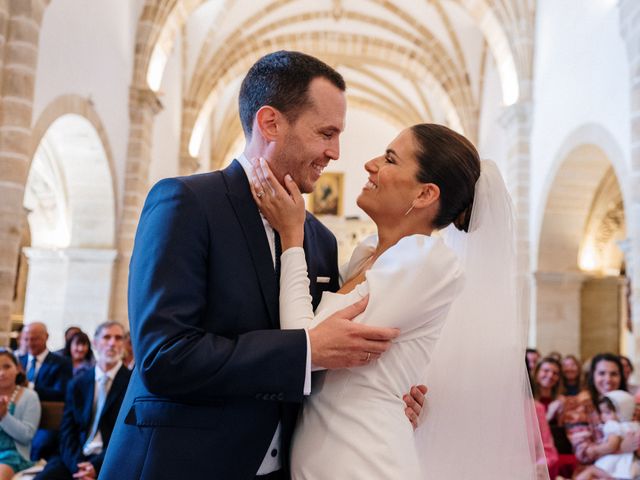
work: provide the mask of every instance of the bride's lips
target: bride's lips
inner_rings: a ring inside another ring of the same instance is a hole
[[[379,187],[378,186],[370,177],[364,186],[363,189],[364,190],[375,190]]]

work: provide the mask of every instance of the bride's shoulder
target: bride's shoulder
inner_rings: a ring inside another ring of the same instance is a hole
[[[431,271],[435,270],[459,270],[459,265],[458,260],[455,254],[443,241],[440,237],[415,234],[403,238],[395,245],[389,249],[378,259],[379,267],[382,268],[392,265],[405,268],[415,268],[428,267]]]

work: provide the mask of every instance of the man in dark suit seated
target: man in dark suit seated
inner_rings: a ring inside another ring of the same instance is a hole
[[[100,469],[131,374],[122,361],[124,342],[124,327],[116,322],[106,322],[97,327],[94,339],[94,346],[98,359],[96,366],[73,379],[68,388],[60,435],[60,454],[50,459],[45,468],[35,479],[39,480],[58,480],[74,478],[84,480],[96,479]]]
[[[40,322],[32,322],[25,326],[23,333],[29,354],[18,357],[29,381],[29,387],[34,389],[38,394],[40,401],[64,401],[67,385],[72,377],[72,365],[70,360],[50,352],[47,347],[48,334],[46,326]],[[43,458],[48,458],[57,452],[58,439],[57,431],[40,429],[36,433],[32,442],[31,459],[36,460]]]

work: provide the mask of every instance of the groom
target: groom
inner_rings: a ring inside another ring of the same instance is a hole
[[[200,478],[232,480],[288,478],[288,451],[299,404],[310,391],[310,366],[333,369],[364,365],[387,350],[398,330],[370,327],[349,321],[366,308],[366,300],[340,311],[311,330],[279,330],[278,309],[279,240],[277,234],[261,216],[251,196],[247,177],[252,159],[265,156],[280,181],[288,172],[303,192],[311,192],[324,167],[339,156],[339,136],[344,127],[346,105],[344,80],[336,71],[319,60],[301,53],[280,51],[261,58],[249,71],[240,88],[240,115],[247,143],[243,154],[223,171],[163,180],[149,192],[140,220],[130,267],[129,312],[136,365],[99,478],[106,480]],[[316,219],[307,213],[304,242],[314,307],[318,304],[323,291],[338,289],[336,238]],[[406,401],[418,411],[420,407],[412,397]],[[413,408],[408,408],[407,416],[414,417]],[[416,400],[421,401],[421,392],[415,392]]]

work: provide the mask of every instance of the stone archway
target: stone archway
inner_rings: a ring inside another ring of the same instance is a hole
[[[115,195],[106,139],[101,138],[102,126],[77,113],[65,113],[52,120],[53,113],[65,102],[60,100],[45,110],[35,132],[43,132],[33,155],[25,192],[24,205],[28,212],[28,220],[31,233],[31,247],[24,249],[29,263],[24,314],[24,321],[41,321],[48,325],[51,336],[50,347],[61,347],[63,342],[62,333],[69,324],[78,325],[86,331],[92,331],[96,325],[108,319],[112,279],[112,271],[116,253],[114,249],[116,216]]]
[[[599,126],[591,125],[580,128],[570,136],[561,151],[547,186],[547,199],[540,223],[536,277],[536,325],[538,346],[546,351],[556,350],[566,354],[572,353],[587,357],[599,351],[625,351],[623,319],[626,310],[622,302],[623,282],[619,273],[625,258],[617,243],[626,237],[625,195],[623,189],[621,163],[605,132]]]

